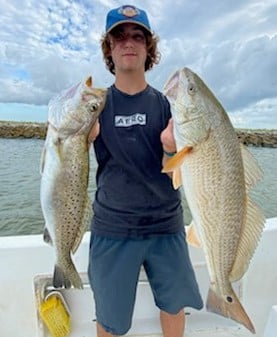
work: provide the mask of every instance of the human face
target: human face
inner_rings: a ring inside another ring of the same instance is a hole
[[[121,25],[117,28],[110,34],[111,56],[113,60],[115,66],[115,70],[116,74],[123,71],[140,71],[145,72],[145,63],[147,54],[146,47],[146,39],[145,35],[143,31],[138,25],[126,23]]]

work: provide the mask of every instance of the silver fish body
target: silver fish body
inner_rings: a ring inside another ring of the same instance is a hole
[[[265,219],[260,209],[251,199],[249,195],[250,190],[261,177],[262,173],[255,160],[247,149],[240,144],[234,129],[225,110],[203,81],[193,72],[188,67],[176,72],[168,81],[164,90],[171,104],[174,123],[174,134],[178,151],[177,155],[166,164],[164,171],[174,171],[176,175],[179,169],[185,194],[193,219],[192,223],[205,255],[210,278],[210,287],[206,304],[208,310],[230,318],[245,325],[251,332],[255,332],[254,326],[242,306],[232,287],[232,282],[241,279],[248,267],[257,245],[263,229]],[[176,189],[181,183],[175,179],[173,173],[173,179]],[[183,148],[188,149],[182,156]]]
[[[64,91],[49,102],[48,126],[46,138],[41,160],[41,181],[40,194],[41,206],[45,222],[44,240],[52,244],[55,250],[56,261],[53,279],[53,287],[71,287],[82,288],[82,281],[72,260],[72,256],[78,248],[84,233],[88,229],[92,214],[91,203],[87,192],[89,177],[89,153],[88,134],[102,110],[105,102],[106,90],[93,88],[91,78],[70,89]]]

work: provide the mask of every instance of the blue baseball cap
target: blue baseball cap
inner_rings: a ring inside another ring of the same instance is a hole
[[[134,6],[130,5],[125,5],[118,8],[112,9],[112,10],[108,12],[106,20],[106,33],[109,33],[112,29],[121,24],[126,23],[133,23],[143,27],[144,28],[151,34],[152,34],[151,28],[149,22],[146,12]]]

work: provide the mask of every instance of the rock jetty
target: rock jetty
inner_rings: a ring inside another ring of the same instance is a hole
[[[246,129],[236,129],[237,134],[240,141],[244,144],[248,146],[250,145],[260,147],[270,147],[277,148],[277,130],[272,130],[264,129],[260,130],[252,129],[244,130]]]
[[[0,121],[0,137],[5,138],[30,138],[45,139],[47,128],[47,124],[45,123],[23,122],[5,121]]]
[[[21,122],[5,121],[0,121],[0,137],[7,138],[30,138],[45,139],[46,134],[47,130],[47,124],[45,123]],[[246,145],[258,146],[265,147],[272,147],[277,148],[277,130],[270,130],[264,129],[260,130],[252,129],[236,129],[237,134],[240,141]]]

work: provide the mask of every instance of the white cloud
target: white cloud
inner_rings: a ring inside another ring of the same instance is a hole
[[[250,104],[250,105],[240,110],[235,110],[229,113],[232,122],[235,127],[242,128],[258,128],[277,129],[277,120],[276,113],[277,101],[277,97],[272,99],[264,99],[254,104]]]
[[[160,37],[160,49],[162,56],[160,64],[147,74],[150,84],[161,90],[169,75],[178,68],[187,66],[199,74],[210,87],[238,124],[248,123],[259,126],[272,125],[277,107],[277,81],[276,77],[277,61],[277,5],[275,0],[261,2],[257,0],[234,1],[224,1],[201,0],[197,2],[176,0],[177,1],[141,0],[139,6],[147,11],[152,28]],[[125,1],[107,0],[83,1],[65,0],[1,0],[0,5],[0,81],[1,87],[0,102],[12,102],[45,105],[53,94],[78,81],[83,77],[92,74],[95,82],[100,86],[109,86],[114,78],[105,68],[102,58],[99,41],[105,27],[105,16],[109,9],[125,4]],[[130,5],[138,2],[130,0]]]

